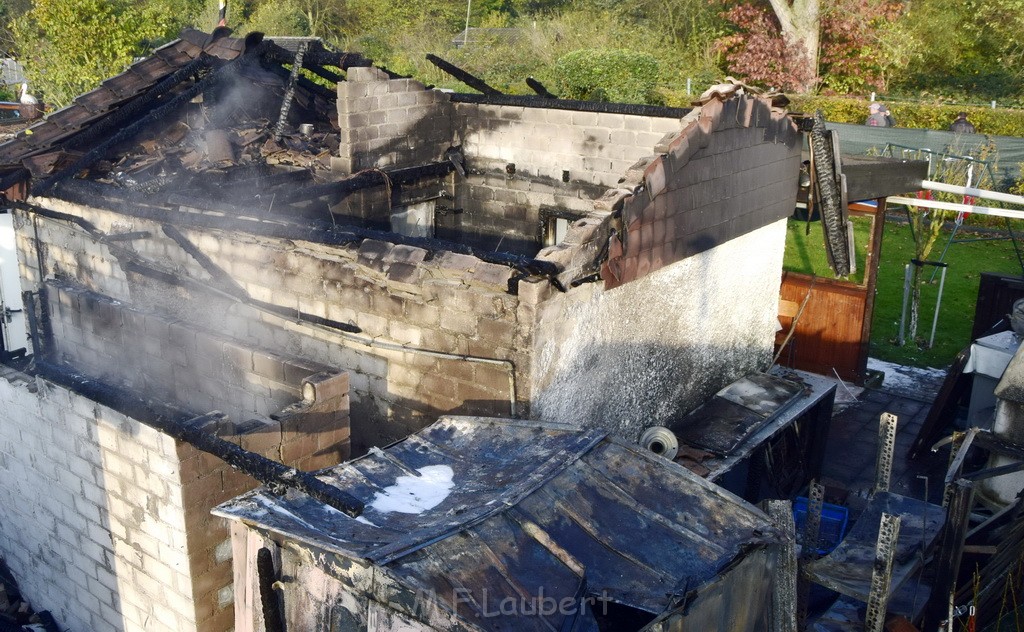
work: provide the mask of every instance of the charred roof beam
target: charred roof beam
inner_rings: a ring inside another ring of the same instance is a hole
[[[539,96],[546,99],[557,99],[558,97],[549,91],[547,89],[544,84],[537,80],[533,76],[528,76],[525,81],[530,88]]]
[[[242,64],[251,63],[256,57],[248,52],[197,81],[165,102],[151,110],[147,114],[125,126],[118,132],[109,136],[72,164],[40,182],[32,188],[32,195],[43,195],[57,184],[71,177],[99,160],[113,147],[139,133],[142,129],[166,116],[175,109],[198,95],[223,74],[236,71]],[[262,44],[256,50],[262,50]]]
[[[366,58],[361,53],[345,52],[336,52],[324,50],[310,50],[304,56],[305,63],[317,66],[333,66],[345,71],[351,67],[367,67],[372,65],[372,61]],[[264,58],[276,62],[290,64],[295,61],[295,53],[284,48],[270,41],[265,43],[267,47],[263,53]]]
[[[336,199],[343,199],[346,195],[358,190],[390,184],[412,182],[424,179],[444,177],[451,173],[455,168],[451,162],[447,161],[385,171],[381,169],[369,169],[358,172],[345,179],[313,186],[297,188],[279,198],[281,203],[293,203],[299,201],[331,196]]]
[[[486,95],[502,95],[505,94],[494,88],[479,78],[447,61],[432,54],[427,54],[426,59],[443,71],[472,88]]]
[[[212,58],[204,53],[176,71],[139,97],[128,103],[75,136],[67,144],[67,148],[74,150],[89,145],[98,139],[110,136],[113,131],[122,127],[128,121],[137,116],[163,96],[189,78],[195,76],[201,71],[210,67]]]
[[[539,108],[606,113],[668,118],[681,118],[691,111],[691,108],[680,108],[639,104],[617,103],[560,99],[551,99],[530,95],[453,93],[449,95],[452,102]]]

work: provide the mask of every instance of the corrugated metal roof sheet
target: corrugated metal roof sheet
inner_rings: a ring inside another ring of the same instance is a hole
[[[278,496],[262,488],[218,507],[214,512],[348,557],[366,559],[413,586],[451,597],[460,586],[484,587],[495,600],[557,588],[556,599],[575,595],[583,570],[590,594],[607,594],[613,601],[656,614],[668,610],[686,592],[710,581],[754,544],[779,542],[782,537],[762,512],[679,466],[616,438],[564,425],[524,421],[455,417],[442,419],[422,431],[380,451],[324,471],[318,477],[367,502],[367,510],[357,520],[301,495]],[[417,477],[427,466],[449,466],[454,487],[436,506],[416,514],[376,510],[374,503],[403,477]]]

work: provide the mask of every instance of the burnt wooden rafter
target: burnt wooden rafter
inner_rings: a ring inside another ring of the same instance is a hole
[[[479,78],[451,63],[443,59],[432,54],[427,54],[426,59],[443,71],[472,88],[486,95],[502,95],[502,92],[494,88]]]

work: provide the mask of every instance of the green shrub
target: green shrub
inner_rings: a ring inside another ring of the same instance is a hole
[[[979,133],[1002,136],[1024,137],[1024,110],[972,106],[886,101],[899,127],[947,130],[959,111],[965,111]],[[845,97],[809,96],[793,96],[789,110],[811,113],[818,109],[823,111],[827,120],[842,123],[863,123],[867,116],[869,100]]]
[[[630,103],[660,104],[663,98],[657,91],[659,68],[657,60],[649,54],[619,49],[581,49],[569,53],[558,59],[553,70],[555,89],[562,98],[585,100]]]

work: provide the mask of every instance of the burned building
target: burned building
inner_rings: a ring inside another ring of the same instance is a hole
[[[4,488],[3,553],[33,599],[72,628],[229,630],[233,596],[226,526],[208,516],[210,508],[256,485],[255,481],[171,431],[184,425],[302,470],[318,469],[415,433],[446,413],[552,420],[636,440],[644,428],[678,419],[735,378],[768,366],[775,333],[785,219],[793,210],[800,159],[799,132],[784,111],[738,85],[722,85],[690,109],[573,102],[547,98],[445,93],[373,66],[360,55],[329,50],[314,40],[237,39],[220,29],[211,35],[191,31],[0,146],[0,179],[15,240],[33,362],[1,380],[0,469],[20,483]]]

